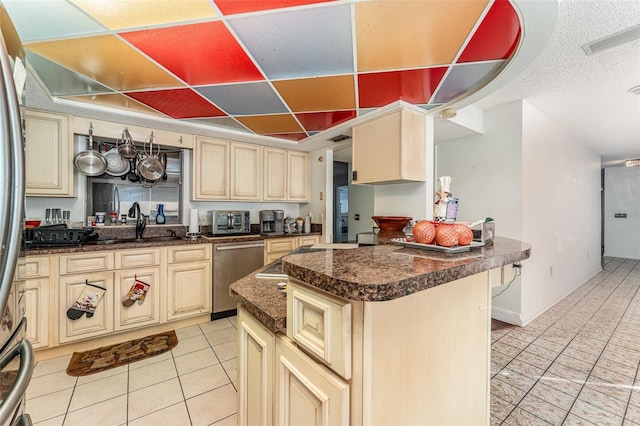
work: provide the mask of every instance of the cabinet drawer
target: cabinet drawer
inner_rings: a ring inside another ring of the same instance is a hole
[[[349,302],[333,298],[304,286],[297,281],[290,279],[288,284],[287,295],[287,336],[292,339],[304,350],[310,355],[326,365],[346,379],[351,378],[351,306]]]
[[[278,238],[274,239],[265,239],[265,250],[267,254],[278,253],[285,253],[289,252],[293,250],[297,247],[297,238]]]
[[[136,267],[151,266],[160,264],[160,248],[151,249],[147,248],[143,249],[126,250],[115,254],[115,269],[123,269]]]
[[[174,263],[191,262],[207,260],[211,258],[211,244],[199,244],[195,245],[170,247],[167,250],[167,263]]]
[[[27,257],[25,263],[25,276],[27,279],[34,278],[46,277],[50,275],[49,270],[49,257]]]
[[[317,235],[310,235],[306,236],[302,236],[298,237],[298,247],[310,245],[314,245],[318,243],[319,243],[319,236]]]
[[[113,252],[92,252],[88,253],[65,255],[60,255],[60,275],[76,273],[93,272],[111,270],[114,268],[114,257]]]

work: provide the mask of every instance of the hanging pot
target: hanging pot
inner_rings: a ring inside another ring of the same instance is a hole
[[[146,156],[138,162],[137,169],[139,176],[146,181],[151,181],[154,183],[164,175],[165,168],[159,158],[159,146],[155,154],[153,152],[153,131],[150,137],[149,150],[147,153],[145,143],[145,152]]]
[[[108,174],[112,176],[118,177],[126,175],[130,169],[130,164],[128,160],[122,157],[116,149],[112,149],[103,155],[107,161],[108,166],[106,172]]]
[[[93,149],[93,126],[90,124],[88,140],[89,149],[78,154],[74,158],[74,166],[77,171],[90,177],[98,176],[104,174],[107,169],[108,165],[107,161],[103,155]]]
[[[136,156],[137,152],[130,134],[126,127],[121,136],[121,138],[116,140],[116,145],[118,153],[124,158],[128,159],[132,159]]]

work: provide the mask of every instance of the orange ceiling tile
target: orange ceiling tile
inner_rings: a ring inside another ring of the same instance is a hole
[[[362,2],[356,4],[356,30],[358,71],[367,71],[419,67],[447,64],[452,62],[490,0],[425,1],[421,0],[406,0],[401,2],[386,1],[376,2]]]
[[[303,132],[303,130],[293,116],[286,114],[279,114],[277,115],[254,116],[236,117],[236,119],[254,132],[260,134],[293,133]]]
[[[285,133],[283,134],[269,134],[266,136],[276,137],[278,138],[291,140],[296,141],[300,141],[304,139],[308,136],[306,133]]]
[[[355,109],[356,105],[355,96],[355,83],[352,75],[339,76],[308,78],[292,80],[273,81],[273,85],[293,112],[329,111],[336,110],[344,110]]]
[[[98,1],[94,0],[70,0],[75,4],[111,30],[140,27],[211,18],[219,16],[207,0],[190,0],[186,1],[164,0],[147,0],[143,1],[119,0]]]
[[[30,50],[59,64],[86,76],[114,90],[136,90],[149,88],[176,87],[184,86],[180,82],[115,36],[111,35],[98,36],[48,42],[32,43],[24,46]]]
[[[67,99],[92,104],[102,106],[116,108],[129,111],[156,115],[166,117],[166,115],[162,114],[157,111],[142,104],[122,94],[101,94],[103,95],[80,96],[67,96],[63,98]]]

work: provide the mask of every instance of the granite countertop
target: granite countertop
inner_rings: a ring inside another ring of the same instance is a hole
[[[202,236],[196,239],[185,238],[174,240],[142,241],[141,242],[135,241],[107,244],[99,244],[88,242],[81,245],[76,245],[52,247],[30,248],[24,251],[26,256],[64,254],[91,251],[116,250],[152,247],[171,246],[197,244],[212,243],[216,244],[221,243],[227,243],[256,241],[275,238],[280,238],[295,237],[309,235],[321,235],[320,231],[311,233],[284,235],[266,235],[254,234],[230,236],[210,237]]]
[[[348,250],[321,250],[298,254],[286,255],[283,259],[283,270],[292,277],[332,294],[349,300],[372,301],[382,301],[391,300],[501,266],[526,259],[530,256],[530,244],[497,236],[493,245],[457,254],[450,254],[403,247],[399,245],[381,245]],[[276,290],[279,280],[257,279],[254,272],[231,285],[230,293],[237,298],[241,306],[273,332],[286,332],[286,296]]]

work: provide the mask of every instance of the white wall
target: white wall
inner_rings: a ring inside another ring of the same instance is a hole
[[[609,256],[636,259],[640,259],[640,167],[611,167],[605,169],[604,188],[604,247],[605,255]],[[615,218],[614,213],[625,213],[627,218]]]
[[[527,103],[523,101],[523,172],[522,239],[532,244],[532,254],[523,271],[523,281],[521,322],[527,323],[578,287],[601,269],[600,246],[600,210],[600,157],[548,117]]]
[[[460,199],[458,220],[470,221],[489,216],[496,220],[496,235],[527,241],[532,245],[531,258],[523,262],[522,276],[516,279],[506,291],[494,299],[492,313],[495,318],[521,325],[529,322],[600,270],[600,165],[598,156],[561,128],[552,120],[525,102],[514,102],[485,111],[484,134],[438,144],[437,149],[437,174],[452,176],[451,193]],[[495,296],[506,288],[502,286],[494,289]]]
[[[310,202],[306,204],[300,204],[300,216],[304,217],[311,212],[312,223],[322,224],[323,233],[322,240],[325,242],[332,242],[333,234],[333,217],[332,213],[333,207],[333,150],[321,149],[309,153],[310,181]]]

